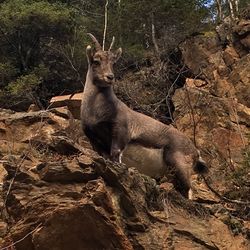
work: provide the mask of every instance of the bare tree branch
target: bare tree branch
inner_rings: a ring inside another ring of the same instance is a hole
[[[242,201],[229,199],[225,197],[220,194],[212,187],[211,186],[206,178],[202,175],[202,179],[203,179],[206,185],[209,189],[211,191],[219,198],[224,201],[226,202],[242,205],[249,205],[250,203],[250,202],[246,202]]]
[[[217,14],[218,20],[219,22],[222,21],[223,16],[222,15],[222,0],[216,0]]]
[[[0,249],[1,250],[6,250],[15,249],[15,245],[21,242],[30,235],[32,234],[39,229],[40,226],[41,228],[42,224],[41,222],[40,224],[39,224],[34,228],[36,229],[34,229],[25,235],[25,236],[9,245],[5,247],[1,248]]]
[[[151,13],[151,27],[152,37],[152,41],[154,45],[155,50],[157,55],[158,58],[160,53],[159,50],[159,49],[156,39],[155,34],[155,30],[154,17],[154,13]]]
[[[108,15],[108,5],[109,1],[107,0],[106,0],[105,9],[105,22],[104,26],[103,39],[103,44],[102,49],[105,50],[105,44],[107,29]]]

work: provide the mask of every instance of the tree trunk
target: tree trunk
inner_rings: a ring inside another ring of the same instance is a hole
[[[216,0],[217,12],[217,18],[219,22],[221,22],[223,17],[222,14],[222,0]]]
[[[102,49],[105,50],[105,44],[107,29],[108,15],[108,6],[109,2],[110,1],[106,0],[105,9],[105,22],[104,27],[103,38],[103,42]]]
[[[235,0],[235,7],[236,15],[238,18],[239,12],[239,0]]]
[[[229,8],[230,12],[230,16],[233,21],[234,19],[234,12],[233,7],[232,0],[228,0]]]
[[[121,31],[122,30],[121,25],[121,0],[118,0],[118,40],[121,47],[122,42],[122,38]]]
[[[152,40],[156,54],[157,54],[158,57],[160,53],[159,52],[159,48],[156,40],[155,33],[155,28],[154,19],[154,15],[152,12],[151,17],[151,28],[152,36]]]

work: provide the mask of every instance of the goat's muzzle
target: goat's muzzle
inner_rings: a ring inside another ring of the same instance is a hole
[[[104,78],[105,80],[108,84],[112,84],[114,81],[114,74],[112,73],[107,73],[109,74],[105,74]]]

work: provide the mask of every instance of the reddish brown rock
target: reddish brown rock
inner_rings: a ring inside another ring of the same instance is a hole
[[[215,33],[208,37],[202,36],[197,36],[189,39],[182,43],[180,46],[184,62],[192,71],[194,75],[201,75],[201,72],[203,72],[209,81],[213,80],[213,71],[217,69],[219,64],[221,66],[226,66],[223,59],[221,55],[221,46],[218,38]]]
[[[50,101],[50,108],[60,107],[67,106],[70,111],[75,119],[80,119],[80,110],[82,95],[82,93],[76,93],[78,94],[71,95],[57,96],[53,97]]]
[[[139,174],[134,168],[128,169],[125,165],[115,164],[99,157],[91,150],[83,147],[88,142],[84,142],[81,146],[69,139],[68,144],[80,150],[76,155],[55,154],[52,147],[47,148],[47,151],[31,150],[25,154],[21,154],[13,148],[12,154],[2,158],[4,162],[0,167],[3,174],[1,180],[3,187],[2,192],[8,219],[0,223],[2,235],[1,244],[5,246],[14,243],[17,250],[70,249],[122,249],[126,250],[135,249],[164,249],[188,247],[195,249],[228,249],[248,249],[243,237],[234,238],[227,226],[210,214],[209,210],[201,205],[186,200],[168,185],[159,188],[155,180]],[[17,113],[2,117],[1,122],[7,125],[6,135],[11,131],[14,139],[18,140],[22,139],[22,144],[28,144],[27,137],[30,128],[31,133],[28,138],[33,138],[32,132],[37,125],[41,126],[41,112],[34,112],[28,114]],[[62,131],[72,125],[68,120],[51,112],[43,113],[44,123],[37,140],[49,142],[53,138],[60,138]],[[208,194],[206,199],[200,195],[200,200],[209,201]],[[6,232],[6,221],[9,228]],[[220,235],[223,231],[223,241]],[[7,136],[6,141],[10,143]],[[68,134],[64,134],[65,139]]]
[[[236,91],[236,96],[239,102],[243,104],[248,107],[250,107],[250,97],[249,99],[250,93],[250,54],[249,54],[239,60],[234,66],[234,70],[230,73],[228,81],[233,85]]]
[[[247,48],[250,50],[250,33],[248,36],[242,39],[241,38],[241,43]]]
[[[187,40],[180,45],[184,62],[195,76],[197,76],[207,83],[206,89],[210,89],[211,94],[222,97],[230,97],[228,98],[236,97],[238,101],[248,107],[250,107],[249,99],[250,93],[250,54],[245,50],[241,54],[239,51],[238,45],[240,41],[247,43],[249,35],[248,34],[250,25],[249,20],[244,20],[234,27],[234,31],[240,36],[234,39],[234,43],[229,39],[228,41],[229,45],[224,49],[215,34],[207,37],[205,35],[193,37]],[[227,32],[231,32],[230,28]]]
[[[233,160],[239,163],[241,161],[242,157],[242,151],[245,147],[245,141],[246,139],[244,137],[242,138],[241,132],[229,130],[224,128],[219,127],[217,128],[216,128],[211,131],[212,135],[212,142],[216,147],[217,149],[224,158],[225,159],[235,159]]]
[[[227,67],[231,67],[235,62],[239,60],[240,57],[239,56],[236,51],[233,47],[227,46],[228,47],[224,50],[223,54],[223,58],[225,63]]]
[[[31,104],[28,109],[27,112],[35,112],[40,110],[40,108],[35,104]]]

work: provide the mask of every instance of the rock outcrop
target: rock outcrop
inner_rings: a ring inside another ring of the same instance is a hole
[[[75,119],[80,119],[80,109],[82,97],[82,93],[75,93],[77,94],[69,95],[59,96],[53,97],[50,101],[50,108],[53,108],[67,106],[70,111]]]
[[[217,187],[222,193],[227,187],[232,184],[227,177],[234,172],[238,170],[244,161],[244,152],[249,152],[250,102],[250,60],[249,47],[245,41],[250,37],[250,20],[241,20],[239,23],[230,28],[225,29],[225,23],[218,27],[217,33],[210,33],[198,36],[192,37],[181,44],[180,48],[182,52],[184,63],[188,66],[194,77],[187,79],[184,87],[176,90],[173,97],[173,101],[175,108],[174,118],[176,126],[180,128],[194,140],[203,153],[210,165],[212,174]]]
[[[33,250],[52,249],[68,250],[97,249],[234,249],[245,249],[249,247],[247,240],[240,235],[234,235],[213,210],[196,202],[187,200],[173,190],[171,184],[165,183],[158,186],[156,181],[146,176],[141,175],[137,170],[132,168],[128,169],[125,165],[115,164],[105,160],[92,151],[88,143],[80,131],[79,121],[73,119],[66,108],[47,111],[41,111],[26,113],[15,113],[5,110],[1,110],[0,115],[1,140],[0,149],[1,216],[0,227],[0,241],[1,249]]]

